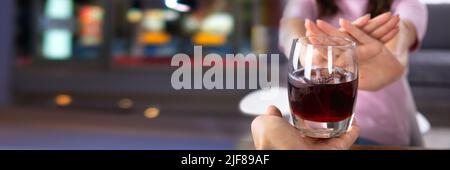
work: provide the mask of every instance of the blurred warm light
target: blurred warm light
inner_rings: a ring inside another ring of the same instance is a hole
[[[56,96],[54,102],[55,100],[55,103],[59,106],[69,106],[72,102],[73,101],[71,96],[69,95],[63,94],[58,95]]]
[[[164,10],[160,9],[150,9],[152,10],[147,10],[144,15],[142,26],[146,31],[155,32],[160,32],[164,30],[165,30],[165,18],[166,18]]]
[[[166,44],[171,40],[171,36],[169,34],[162,32],[146,32],[148,33],[144,33],[139,37],[139,41],[141,44],[152,45],[161,45]]]
[[[218,46],[220,46],[226,43],[227,39],[227,38],[225,35],[221,34],[215,34],[204,32],[199,32],[201,33],[197,33],[193,38],[193,40],[194,44],[199,45]]]
[[[130,99],[125,98],[120,100],[119,99],[118,104],[117,102],[119,108],[124,109],[128,109],[132,108],[134,104],[132,100]]]
[[[89,5],[81,7],[79,19],[81,28],[80,27],[81,44],[85,45],[86,46],[96,46],[100,44],[102,39],[101,35],[102,33],[102,26],[104,14],[104,12],[103,8],[99,6],[94,6]]]
[[[205,18],[200,28],[201,32],[206,32],[218,34],[227,35],[231,34],[234,28],[234,21],[233,17],[229,14],[223,13],[215,13]]]
[[[150,107],[148,108],[144,111],[144,115],[146,118],[153,119],[158,117],[160,113],[160,109],[159,109],[155,107]]]
[[[134,23],[139,23],[142,19],[143,18],[143,14],[141,10],[137,9],[130,9],[127,14],[127,18],[129,22]]]

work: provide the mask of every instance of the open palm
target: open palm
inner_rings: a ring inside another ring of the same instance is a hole
[[[336,138],[322,139],[312,138],[303,136],[297,129],[284,119],[283,119],[280,111],[276,107],[272,106],[268,108],[267,113],[255,119],[252,124],[252,132],[256,150],[257,149],[270,149],[293,150],[340,150],[349,149],[353,144],[357,138],[360,130],[356,123],[353,123],[348,132],[347,132]]]
[[[318,20],[316,24],[308,20],[304,23],[307,30],[307,36],[339,36],[348,38],[354,40],[358,45],[356,50],[359,66],[359,88],[365,90],[375,90],[391,81],[390,75],[399,75],[397,74],[403,70],[384,69],[380,67],[389,65],[385,64],[388,63],[392,66],[397,66],[401,64],[396,60],[383,43],[382,39],[386,40],[386,37],[381,37],[381,39],[376,39],[373,34],[368,34],[364,28],[359,28],[346,20],[342,19],[340,21],[341,29],[336,28],[324,21]],[[391,22],[387,22],[388,26],[379,27],[378,30],[382,28],[382,33],[385,33],[390,36],[394,36],[397,35],[391,33],[398,33],[398,28],[390,25],[398,24],[398,20],[395,17],[393,24]],[[375,31],[378,35],[380,31]],[[387,37],[390,38],[394,37]]]

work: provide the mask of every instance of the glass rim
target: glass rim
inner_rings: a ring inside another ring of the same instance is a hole
[[[321,35],[319,36],[307,36],[299,37],[297,43],[304,44],[302,45],[307,45],[323,47],[341,48],[355,48],[356,46],[356,42],[348,38],[341,36],[325,36]],[[306,40],[310,38],[318,38],[335,39],[339,39],[347,42],[346,44],[342,45],[316,44],[312,43],[308,40]]]

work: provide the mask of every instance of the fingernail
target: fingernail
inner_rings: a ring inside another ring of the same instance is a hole
[[[371,18],[371,14],[369,13],[364,16],[365,17]]]

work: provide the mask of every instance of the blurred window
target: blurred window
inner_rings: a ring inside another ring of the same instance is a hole
[[[104,63],[101,65],[133,63],[150,63],[154,61],[166,60],[181,52],[192,56],[195,44],[203,46],[203,53],[217,53],[223,55],[237,51],[247,53],[251,51],[251,33],[253,9],[253,0],[137,0],[115,1],[93,0],[17,0],[18,10],[17,24],[19,25],[16,37],[17,56],[16,61],[19,66],[27,66],[40,61],[44,64],[59,65],[71,64],[80,65],[91,65],[88,63]]]

